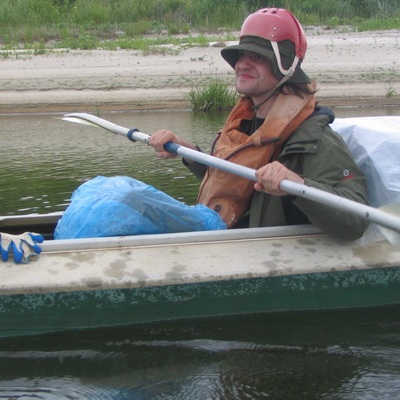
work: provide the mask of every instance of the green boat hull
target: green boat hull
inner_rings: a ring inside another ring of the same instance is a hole
[[[152,322],[255,313],[336,309],[341,308],[370,307],[400,303],[400,267],[391,268],[296,275],[280,277],[239,279],[148,287],[38,294],[20,294],[0,297],[0,314],[1,322],[0,337],[42,334],[51,332],[68,330],[143,324]]]
[[[0,270],[0,338],[41,334],[53,332],[144,324],[165,321],[259,313],[370,307],[400,304],[400,250],[384,240],[364,245],[354,242],[343,242],[328,237],[310,225],[298,226],[187,233],[57,241],[45,240],[38,260],[25,265],[18,265],[10,261],[2,264]],[[34,226],[38,232],[52,231],[60,215],[46,216],[0,217],[0,230],[28,230]]]

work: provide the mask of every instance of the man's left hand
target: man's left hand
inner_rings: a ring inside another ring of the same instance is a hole
[[[280,182],[284,179],[290,180],[296,182],[300,184],[304,184],[304,179],[292,171],[287,168],[282,164],[280,162],[274,161],[260,168],[256,172],[257,183],[255,183],[254,187],[256,191],[262,191],[272,195],[283,196],[289,194],[279,189]]]

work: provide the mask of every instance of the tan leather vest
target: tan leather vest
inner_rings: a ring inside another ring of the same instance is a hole
[[[289,93],[279,93],[262,126],[250,136],[239,131],[242,119],[252,119],[254,115],[253,102],[247,98],[241,99],[231,112],[215,144],[213,155],[250,168],[257,169],[266,164],[278,153],[281,146],[285,141],[314,110],[316,102],[313,94],[299,96]],[[209,166],[199,189],[198,202],[204,204],[219,213],[226,223],[228,228],[233,226],[248,208],[254,191],[254,182],[249,180],[217,169]]]

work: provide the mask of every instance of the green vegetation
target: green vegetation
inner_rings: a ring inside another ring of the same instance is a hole
[[[200,111],[209,112],[229,110],[234,106],[238,99],[237,93],[225,82],[220,78],[213,78],[213,79],[198,83],[197,85],[191,88],[187,95],[187,98],[193,111]]]
[[[400,4],[398,0],[278,0],[272,1],[250,0],[158,0],[0,0],[0,46],[5,50],[16,48],[60,47],[90,49],[107,46],[111,48],[138,48],[137,38],[147,34],[169,36],[180,34],[191,37],[191,32],[202,33],[221,33],[239,29],[244,18],[251,12],[262,7],[284,7],[291,10],[299,19],[303,25],[321,25],[329,27],[349,26],[357,30],[397,29],[400,24]]]
[[[167,54],[177,54],[183,47],[198,46],[208,46],[210,41],[231,41],[237,38],[231,32],[239,30],[244,18],[250,13],[262,7],[282,7],[291,10],[298,18],[303,26],[319,26],[344,30],[377,30],[398,29],[400,25],[400,2],[396,0],[279,0],[272,1],[258,0],[64,0],[0,0],[0,57],[7,58],[13,54],[18,57],[17,49],[24,49],[33,54],[42,54],[53,49],[132,49],[139,50],[145,55],[150,53]],[[189,91],[188,98],[194,111],[215,111],[228,109],[237,101],[237,94],[218,78],[205,81],[201,81]],[[388,86],[387,91],[388,98],[396,94],[393,84]]]

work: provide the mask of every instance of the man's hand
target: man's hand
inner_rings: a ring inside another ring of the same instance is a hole
[[[160,130],[153,133],[150,137],[149,144],[154,148],[157,153],[158,157],[163,158],[173,158],[177,157],[177,155],[166,151],[164,147],[166,143],[171,142],[188,148],[197,150],[193,144],[178,136],[172,132],[164,129],[165,130]]]
[[[257,183],[255,183],[254,187],[256,191],[262,191],[269,194],[273,195],[282,196],[289,194],[280,190],[279,186],[280,182],[284,179],[290,180],[304,185],[304,179],[278,162],[275,161],[260,168],[256,172]]]
[[[40,234],[28,232],[18,235],[13,235],[5,233],[0,233],[0,241],[1,257],[3,261],[7,261],[10,253],[14,253],[14,261],[19,264],[20,263],[28,263],[32,256],[40,254],[41,249],[37,243],[42,243],[44,239]]]

